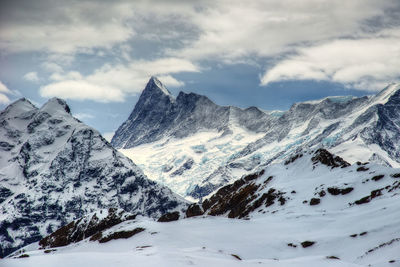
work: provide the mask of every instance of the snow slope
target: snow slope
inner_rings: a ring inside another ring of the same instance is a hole
[[[133,159],[138,166],[145,171],[149,178],[166,185],[175,192],[183,196],[187,197],[188,193],[193,191],[196,186],[212,173],[212,171],[217,169],[223,164],[225,164],[230,157],[244,148],[244,144],[250,143],[262,137],[262,134],[253,133],[237,127],[233,135],[226,135],[221,137],[219,132],[215,131],[200,132],[186,138],[169,140],[167,144],[165,139],[148,144],[143,144],[133,148],[127,149],[120,149],[119,151],[129,158]]]
[[[39,109],[25,99],[21,99],[8,106],[0,115],[0,257],[6,255],[17,248],[38,240],[61,226],[90,212],[109,207],[121,208],[134,213],[157,217],[169,210],[175,210],[187,204],[167,188],[147,179],[141,170],[129,159],[118,152],[96,131],[73,117],[67,104],[61,99],[52,98]]]
[[[107,236],[124,231],[128,232],[139,228],[145,229],[127,239],[123,238],[101,243],[87,239],[70,245],[49,250],[38,249],[38,243],[29,246],[0,262],[0,266],[71,266],[261,266],[398,266],[400,262],[400,211],[399,207],[400,170],[382,166],[373,163],[348,165],[322,151],[310,151],[294,155],[285,163],[272,164],[266,167],[262,175],[249,179],[235,191],[240,194],[247,185],[262,185],[256,191],[246,197],[249,204],[253,203],[272,188],[282,192],[286,200],[283,204],[277,200],[272,204],[266,199],[260,206],[249,213],[246,220],[227,218],[228,212],[217,216],[203,215],[166,223],[162,223],[141,217],[123,222],[102,232],[103,236]],[[320,198],[320,204],[310,205],[311,198]],[[227,201],[234,201],[238,198],[234,196]],[[373,191],[380,192],[371,197]],[[369,201],[364,200],[366,196],[370,196]]]

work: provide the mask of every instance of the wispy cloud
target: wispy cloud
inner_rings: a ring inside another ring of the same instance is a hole
[[[296,1],[278,0],[254,1],[250,3],[241,1],[216,1],[199,12],[195,12],[190,21],[200,29],[198,38],[187,43],[183,49],[176,50],[175,54],[195,59],[201,59],[209,57],[217,58],[230,62],[234,62],[244,57],[255,56],[265,57],[276,56],[282,53],[290,52],[299,45],[310,44],[349,36],[356,37],[365,30],[369,32],[370,28],[365,24],[368,19],[384,16],[385,10],[393,6],[394,1],[375,1],[371,0],[363,1],[359,0],[351,1],[331,1],[309,0]]]
[[[39,78],[37,72],[29,72],[27,73],[22,77],[25,79],[25,80],[33,82],[38,82],[39,80]]]
[[[31,2],[11,1],[3,6],[2,18],[0,30],[0,49],[13,53],[31,51],[41,51],[55,53],[67,54],[90,51],[90,49],[97,48],[110,47],[116,44],[127,40],[134,35],[134,31],[129,27],[125,25],[124,21],[131,15],[132,7],[128,7],[123,3],[110,4],[93,1],[59,2],[39,1]]]
[[[76,113],[78,114],[74,114],[74,118],[75,117],[80,120],[82,120],[93,119],[94,117],[94,115],[87,113]]]
[[[111,142],[113,135],[114,137],[115,132],[106,132],[101,135],[109,142]]]
[[[314,79],[338,82],[361,89],[373,89],[400,76],[392,71],[398,66],[390,56],[391,49],[394,59],[399,51],[392,46],[399,43],[400,37],[394,33],[400,29],[399,15],[400,5],[398,0],[359,0],[345,1],[307,0],[297,1],[287,0],[245,1],[233,0],[167,1],[156,0],[146,1],[91,1],[55,2],[47,0],[32,1],[10,1],[0,9],[0,52],[7,53],[38,52],[44,54],[40,66],[51,76],[52,82],[41,86],[40,93],[43,97],[56,96],[82,100],[89,99],[101,102],[123,101],[126,95],[138,93],[150,75],[158,75],[169,85],[182,86],[183,82],[176,79],[173,74],[186,71],[199,71],[201,65],[209,61],[230,64],[253,62],[261,62],[261,70],[267,70],[262,76],[261,84],[291,79]],[[73,71],[82,73],[81,77],[71,77],[71,63],[76,57],[101,59],[103,67],[82,70],[78,67]]]
[[[10,99],[8,98],[7,94],[12,94],[11,90],[8,89],[6,85],[4,85],[0,80],[0,104],[8,104],[10,103]]]
[[[58,64],[53,62],[47,61],[46,61],[42,63],[41,66],[45,71],[52,73],[59,73],[63,72],[63,68]]]
[[[261,84],[265,85],[272,82],[277,82],[285,80],[321,80],[341,83],[356,88],[364,90],[380,90],[389,82],[395,81],[399,79],[400,59],[400,39],[394,34],[390,34],[382,37],[355,39],[347,39],[337,40],[314,46],[297,49],[297,53],[277,62],[277,64],[270,69],[266,71],[261,80]]]
[[[123,102],[126,95],[139,93],[144,87],[151,75],[158,75],[161,81],[168,86],[182,86],[183,82],[176,79],[170,74],[185,72],[196,72],[200,71],[199,67],[189,61],[176,58],[163,58],[152,61],[139,60],[133,61],[128,65],[109,65],[107,64],[96,70],[92,74],[85,76],[76,71],[63,74],[54,73],[51,77],[53,82],[40,88],[40,92],[43,97],[51,97],[55,96],[68,99],[83,100],[91,100],[99,102]]]

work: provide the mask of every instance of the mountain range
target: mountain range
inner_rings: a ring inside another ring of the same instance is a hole
[[[0,263],[9,266],[67,266],[86,264],[90,266],[126,266],[134,262],[141,266],[260,266],[391,266],[400,261],[399,211],[398,206],[400,182],[400,84],[392,84],[377,94],[363,97],[338,96],[294,104],[288,111],[267,111],[254,107],[245,109],[229,106],[219,106],[205,96],[181,92],[175,98],[156,77],[151,77],[128,119],[120,126],[109,143],[94,129],[75,119],[64,99],[52,98],[39,109],[24,98],[9,105],[0,115],[0,257],[7,256]]]
[[[149,177],[169,187],[174,191],[189,199],[199,199],[205,197],[220,187],[235,180],[242,175],[259,170],[271,163],[284,161],[287,156],[298,150],[325,148],[341,156],[351,163],[367,161],[400,168],[400,84],[391,84],[376,95],[360,97],[345,96],[329,97],[319,100],[293,104],[289,111],[264,111],[255,107],[243,108],[218,106],[205,96],[181,92],[175,99],[156,77],[152,77],[143,91],[129,118],[119,127],[110,143],[138,164]]]

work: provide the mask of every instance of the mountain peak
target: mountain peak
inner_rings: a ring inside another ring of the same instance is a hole
[[[396,92],[400,90],[400,83],[392,83],[390,84],[377,94],[375,96],[373,99],[378,103],[379,103],[383,104],[387,102],[391,96],[395,94]]]
[[[148,82],[145,88],[144,92],[147,91],[153,91],[158,90],[162,92],[164,94],[168,96],[172,97],[172,95],[168,90],[157,77],[153,76],[152,76]]]
[[[40,111],[45,111],[51,114],[53,114],[62,110],[63,111],[68,112],[66,113],[71,114],[70,109],[65,100],[55,97],[50,99],[41,107]]]
[[[37,108],[26,98],[25,97],[21,98],[10,104],[9,106],[12,106],[25,107],[29,109],[33,109]]]
[[[21,114],[32,111],[37,110],[37,109],[28,99],[24,98],[20,98],[6,107],[6,109],[2,112],[0,113],[2,116],[11,117],[17,117]]]

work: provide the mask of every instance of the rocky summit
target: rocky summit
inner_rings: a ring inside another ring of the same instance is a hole
[[[26,99],[21,99],[8,106],[0,115],[0,258],[22,246],[39,240],[64,225],[86,214],[102,209],[115,208],[142,215],[158,217],[167,211],[178,210],[187,203],[167,188],[149,180],[132,161],[117,151],[96,131],[73,117],[66,102],[57,98],[52,98],[39,109]]]
[[[117,148],[131,148],[141,144],[150,143],[166,138],[184,138],[199,132],[214,130],[222,134],[227,134],[231,133],[230,124],[233,120],[237,120],[244,128],[257,132],[265,131],[270,125],[272,118],[257,108],[253,107],[244,110],[233,107],[225,107],[217,105],[205,96],[192,93],[187,93],[181,92],[175,99],[166,88],[156,77],[152,77],[147,84],[128,119],[119,127],[112,139],[111,144]]]

